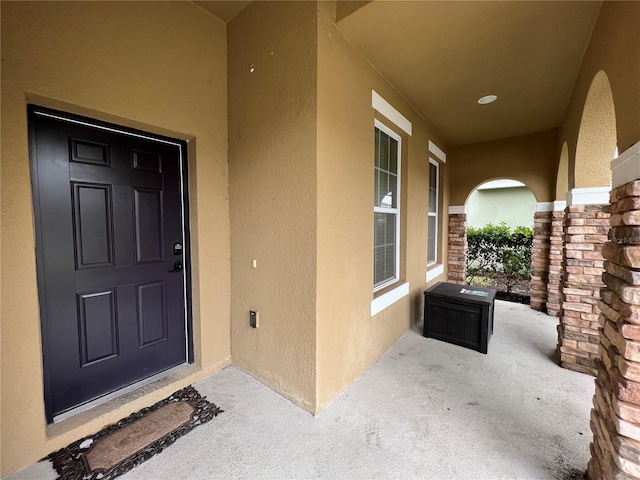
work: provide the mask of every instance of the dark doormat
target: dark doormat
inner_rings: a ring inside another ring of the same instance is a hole
[[[195,388],[189,386],[150,407],[138,411],[93,435],[81,439],[46,457],[51,461],[61,480],[111,480],[123,474],[157,454],[197,426],[206,423],[223,411],[200,395]]]

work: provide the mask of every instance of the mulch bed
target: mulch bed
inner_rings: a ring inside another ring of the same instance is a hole
[[[501,300],[528,305],[530,304],[530,296],[517,293],[500,291],[498,290],[495,297],[496,299]]]
[[[492,281],[490,285],[486,285],[486,283],[472,282],[471,285],[488,287],[496,289],[496,299],[528,305],[530,302],[530,280],[518,280],[515,285],[513,285],[510,292],[508,292],[506,286],[507,284],[505,275],[500,275]]]

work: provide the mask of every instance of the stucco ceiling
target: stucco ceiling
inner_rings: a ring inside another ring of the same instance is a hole
[[[339,29],[437,130],[445,143],[451,146],[464,145],[548,130],[559,126],[570,97],[579,68],[602,3],[597,1],[369,1],[339,1],[337,15]],[[252,2],[248,1],[196,1],[194,2],[227,23]],[[488,93],[498,95],[498,101],[488,105],[478,105],[477,100]]]
[[[194,3],[211,13],[226,23],[233,19],[237,14],[249,5],[251,1],[232,0],[216,1],[195,1]]]
[[[343,33],[440,133],[443,141],[452,146],[463,145],[543,131],[559,126],[570,97],[580,65],[602,2],[510,1],[485,2],[481,1],[372,1],[339,21],[338,26]],[[499,97],[493,104],[479,105],[476,100],[490,93]]]

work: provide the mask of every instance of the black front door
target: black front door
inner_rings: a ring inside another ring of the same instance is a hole
[[[187,361],[189,353],[187,328],[189,291],[185,268],[188,264],[186,229],[184,225],[186,194],[185,144],[175,141],[30,106],[29,112],[32,172],[36,226],[37,259],[45,381],[45,399],[47,420],[70,409]]]

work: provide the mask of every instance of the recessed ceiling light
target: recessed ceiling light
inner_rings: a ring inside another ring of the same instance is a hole
[[[481,97],[478,101],[478,103],[482,105],[487,104],[489,104],[497,100],[497,96],[495,95],[488,95]]]

